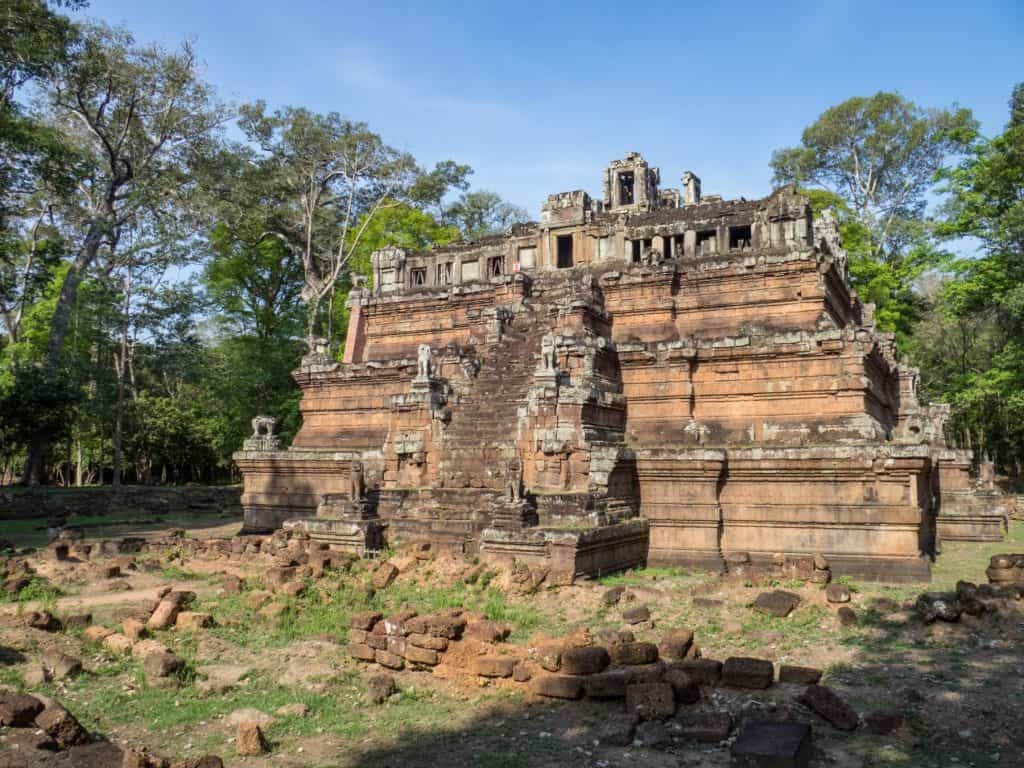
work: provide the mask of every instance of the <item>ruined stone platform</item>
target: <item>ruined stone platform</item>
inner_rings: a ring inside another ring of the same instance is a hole
[[[687,172],[683,190],[662,189],[660,171],[632,152],[605,169],[603,200],[578,190],[549,196],[538,222],[517,224],[502,235],[415,252],[389,246],[373,254],[373,287],[352,290],[344,360],[338,363],[317,347],[293,375],[302,391],[303,426],[286,452],[257,428],[249,448],[235,456],[245,480],[246,530],[265,530],[299,518],[311,534],[353,548],[380,534],[386,545],[419,541],[452,553],[555,563],[589,575],[644,562],[719,570],[729,553],[746,553],[754,562],[785,555],[825,554],[837,573],[888,580],[925,579],[939,540],[1001,536],[999,506],[972,475],[973,456],[945,441],[947,407],[918,400],[918,372],[898,358],[893,335],[881,332],[849,282],[847,258],[831,214],[815,215],[807,198],[787,186],[762,199],[728,201],[702,193],[699,178]],[[327,498],[361,500],[373,497],[373,515],[319,514]]]

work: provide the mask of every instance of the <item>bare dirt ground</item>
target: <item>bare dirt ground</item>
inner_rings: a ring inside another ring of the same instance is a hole
[[[579,701],[562,704],[528,696],[525,686],[475,677],[450,660],[434,671],[395,672],[399,693],[377,707],[366,702],[366,677],[376,671],[351,659],[346,650],[349,613],[370,607],[389,612],[408,605],[424,612],[458,605],[512,626],[511,648],[524,652],[542,637],[623,625],[622,608],[642,604],[650,608],[653,626],[633,630],[639,640],[658,641],[667,627],[690,627],[705,658],[751,656],[824,670],[826,681],[862,714],[883,708],[903,714],[906,724],[886,736],[840,732],[796,702],[802,687],[783,683],[755,692],[718,687],[706,689],[697,707],[731,711],[737,720],[747,715],[786,716],[812,723],[817,766],[1024,766],[1024,618],[1019,601],[1002,612],[925,625],[911,608],[920,591],[952,589],[958,579],[984,583],[988,557],[997,552],[1024,551],[1024,524],[1016,523],[1003,543],[948,545],[936,564],[932,584],[851,584],[856,623],[844,627],[819,584],[794,580],[770,583],[650,568],[523,596],[504,590],[506,575],[440,556],[421,561],[406,557],[398,580],[372,596],[365,590],[372,572],[365,563],[309,581],[303,596],[274,599],[285,607],[277,618],[259,613],[265,567],[238,557],[210,559],[169,551],[65,563],[39,555],[28,558],[37,574],[27,598],[0,603],[0,682],[6,689],[39,692],[59,700],[88,728],[113,741],[177,759],[215,753],[229,766],[543,766],[729,766],[729,743],[702,744],[677,740],[663,749],[605,746],[595,735],[608,720],[623,712],[622,702]],[[27,611],[46,609],[61,617],[89,612],[93,623],[115,628],[167,586],[196,592],[194,610],[212,613],[215,626],[194,631],[158,630],[155,637],[187,661],[186,674],[175,688],[149,686],[138,662],[86,641],[79,628],[50,633],[23,625]],[[231,714],[250,707],[271,717],[264,729],[271,751],[260,757],[236,756]],[[51,647],[83,660],[83,674],[30,687],[23,675]],[[799,594],[802,604],[786,618],[771,618],[750,608],[757,594],[775,587]],[[103,536],[161,536],[182,522],[167,526],[119,524],[95,529]],[[205,538],[234,534],[238,520],[199,520],[187,534]],[[241,594],[221,594],[226,572],[245,579]],[[627,588],[621,605],[606,606],[603,593],[616,584]],[[121,561],[122,576],[102,578],[100,567]],[[4,754],[7,729],[0,729],[0,755]]]

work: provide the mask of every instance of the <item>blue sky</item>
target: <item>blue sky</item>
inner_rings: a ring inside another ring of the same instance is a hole
[[[781,2],[503,2],[339,2],[295,0],[93,0],[84,15],[129,28],[141,40],[176,45],[186,38],[195,42],[209,79],[227,101],[265,100],[273,107],[292,103],[365,121],[391,144],[412,152],[425,165],[448,157],[474,166],[473,186],[493,190],[536,214],[548,193],[580,188],[598,193],[603,165],[633,149],[662,169],[663,186],[676,186],[686,168],[701,176],[705,193],[754,197],[770,192],[769,158],[774,148],[797,143],[802,129],[828,107],[851,96],[895,89],[924,106],[970,106],[987,134],[999,132],[1006,120],[1010,88],[1024,76],[1024,2],[1001,2]]]

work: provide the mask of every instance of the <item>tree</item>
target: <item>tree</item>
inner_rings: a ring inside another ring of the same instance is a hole
[[[803,132],[800,146],[774,151],[771,162],[775,183],[794,183],[803,188],[821,187],[831,195],[818,197],[818,203],[833,207],[851,253],[850,268],[853,285],[864,298],[877,304],[877,323],[885,330],[897,331],[905,341],[921,308],[913,289],[914,283],[926,270],[940,266],[947,255],[937,249],[930,224],[925,218],[927,196],[948,157],[967,150],[976,136],[977,124],[968,109],[925,109],[895,93],[879,92],[872,96],[852,98],[827,110]]]
[[[0,319],[11,343],[17,343],[23,313],[44,288],[63,248],[63,244],[53,224],[52,209],[36,192],[43,183],[67,191],[76,177],[77,158],[62,139],[61,133],[26,111],[17,98],[27,87],[44,79],[59,62],[65,61],[77,40],[77,30],[68,18],[53,12],[42,0],[8,0],[0,17]],[[54,7],[81,8],[84,2],[51,2]]]
[[[996,460],[1020,476],[1024,457],[1024,82],[1015,86],[1010,101],[1010,119],[1002,135],[976,143],[960,164],[941,173],[948,196],[939,233],[947,237],[976,237],[982,245],[982,254],[975,258],[963,258],[954,263],[951,277],[937,291],[935,315],[938,326],[959,330],[947,338],[923,338],[920,345],[926,383],[954,405],[954,424],[979,451],[990,452]]]
[[[114,261],[123,231],[145,213],[158,218],[174,218],[174,203],[189,185],[181,170],[222,119],[222,111],[213,104],[209,88],[198,78],[196,56],[189,46],[174,54],[155,47],[138,47],[128,33],[99,26],[83,28],[80,46],[68,60],[56,63],[50,76],[46,92],[52,123],[86,160],[78,182],[70,192],[51,190],[61,225],[72,254],[52,317],[44,365],[52,373],[61,367],[71,311],[82,279],[103,255]],[[38,440],[32,447],[26,466],[26,480],[38,483],[47,444]]]
[[[242,107],[241,127],[251,142],[258,147],[272,167],[280,203],[266,236],[278,238],[303,268],[302,298],[307,306],[306,339],[311,350],[323,315],[327,315],[327,337],[332,336],[333,302],[339,281],[348,273],[353,253],[358,250],[368,227],[379,212],[404,202],[441,201],[449,184],[462,184],[470,169],[446,161],[428,173],[419,168],[411,156],[387,145],[363,123],[347,120],[336,113],[321,115],[299,108],[289,107],[270,114],[262,102]]]
[[[456,225],[466,238],[475,239],[490,235],[500,234],[513,224],[528,221],[529,215],[525,209],[507,202],[494,192],[481,190],[463,194],[448,210],[449,220]]]

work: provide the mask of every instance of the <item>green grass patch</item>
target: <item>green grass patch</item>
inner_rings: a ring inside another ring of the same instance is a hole
[[[37,603],[41,609],[52,613],[56,612],[57,599],[64,595],[63,591],[51,583],[45,578],[36,574],[32,576],[28,585],[14,596],[3,592],[0,602],[17,603],[22,607],[31,602]]]

